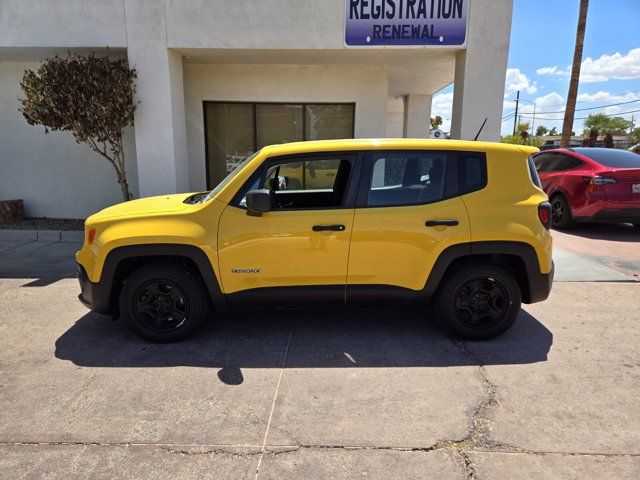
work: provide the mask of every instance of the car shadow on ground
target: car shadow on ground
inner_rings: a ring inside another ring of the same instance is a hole
[[[210,322],[192,338],[173,344],[152,344],[136,337],[120,321],[114,322],[108,317],[89,312],[57,339],[55,354],[58,359],[70,361],[79,366],[124,368],[188,366],[219,369],[218,378],[226,384],[235,385],[243,382],[242,368],[335,368],[416,367],[440,367],[482,365],[525,364],[545,361],[553,341],[552,333],[523,309],[514,327],[500,337],[486,342],[461,342],[454,339],[435,322],[425,319],[425,313],[416,309],[393,307],[365,308],[347,307],[286,310],[259,310],[229,314]]]
[[[569,229],[557,230],[553,230],[564,234],[597,240],[603,240],[623,242],[640,242],[640,229],[630,224],[585,223],[578,223]]]

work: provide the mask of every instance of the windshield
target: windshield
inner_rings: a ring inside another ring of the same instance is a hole
[[[605,148],[575,148],[574,151],[587,157],[588,157],[602,165],[607,167],[618,168],[640,168],[640,155],[628,151]]]
[[[253,154],[245,159],[230,173],[212,190],[202,199],[202,203],[208,201],[214,197],[246,166],[260,151],[259,150]]]

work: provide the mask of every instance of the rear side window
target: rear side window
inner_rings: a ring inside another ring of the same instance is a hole
[[[559,154],[552,154],[553,162],[547,171],[563,171],[575,168],[583,164],[583,162],[576,158],[569,155]]]
[[[446,181],[448,161],[448,156],[446,152],[411,152],[403,153],[381,152],[373,155],[372,162],[372,174],[368,192],[367,203],[368,207],[385,206],[400,206],[426,204],[443,200],[447,194]]]
[[[459,161],[458,165],[459,177],[459,189],[460,195],[466,194],[483,189],[487,184],[487,173],[486,154],[482,152],[463,152],[458,155]]]

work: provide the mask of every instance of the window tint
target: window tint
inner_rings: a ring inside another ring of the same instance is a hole
[[[640,155],[634,153],[629,151],[603,148],[575,148],[575,152],[586,156],[604,166],[615,168],[640,168]]]
[[[552,163],[555,158],[552,154],[538,154],[533,157],[534,162],[537,172],[544,172],[548,171]]]
[[[487,177],[486,156],[484,153],[476,152],[470,153],[466,152],[459,154],[460,162],[459,161],[460,175],[460,193],[461,195],[473,192],[481,189],[485,187],[487,183]]]
[[[440,152],[421,152],[419,153],[395,154],[374,154],[373,159],[372,175],[368,193],[367,206],[392,206],[413,205],[437,202],[445,197],[445,182],[447,162],[447,154]]]
[[[563,171],[578,167],[578,166],[583,164],[583,162],[576,158],[568,155],[558,154],[553,154],[553,161],[550,167],[550,171]]]
[[[528,164],[529,173],[532,181],[538,188],[542,189],[542,185],[538,175],[538,173],[533,159],[530,155],[527,160]]]

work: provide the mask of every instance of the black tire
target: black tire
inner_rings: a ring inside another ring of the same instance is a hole
[[[633,223],[633,226],[638,229],[640,229],[640,223]]]
[[[570,228],[574,225],[569,204],[564,195],[558,194],[551,199],[551,204],[552,228],[561,229],[566,229]]]
[[[521,293],[519,285],[513,276],[503,268],[487,264],[485,265],[473,265],[456,270],[446,276],[440,288],[436,301],[437,310],[441,319],[453,333],[465,339],[482,340],[493,338],[503,333],[511,327],[517,318],[521,305]]]
[[[120,294],[119,305],[122,318],[130,329],[141,337],[154,342],[172,342],[184,339],[199,328],[209,313],[209,300],[208,295],[201,281],[195,273],[183,265],[158,263],[146,265],[134,271],[125,281]]]

